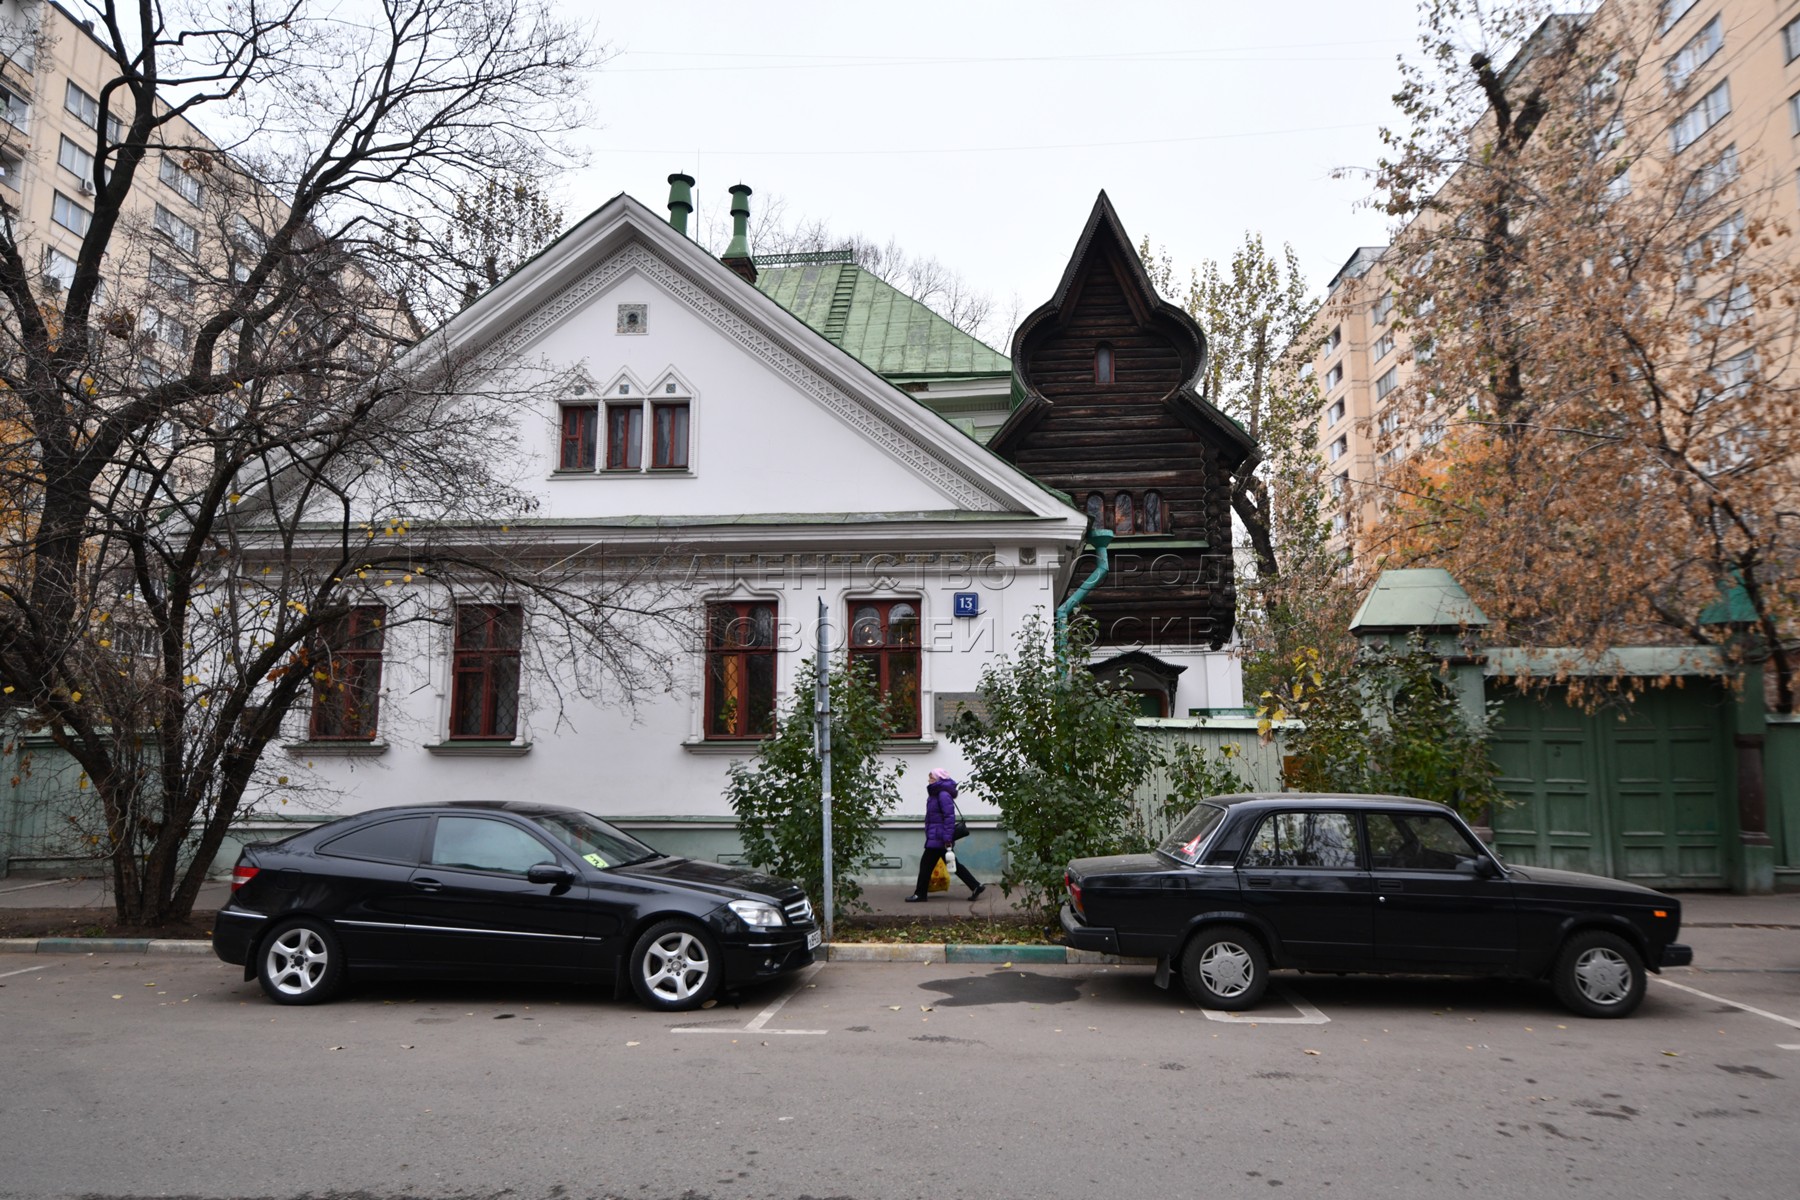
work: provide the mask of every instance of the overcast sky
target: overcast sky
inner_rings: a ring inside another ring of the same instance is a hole
[[[1268,0],[1250,4],[1197,0],[906,0],[898,4],[693,0],[681,5],[559,0],[569,14],[589,20],[615,53],[591,88],[598,126],[585,140],[592,164],[565,184],[560,198],[571,221],[623,190],[663,212],[669,172],[693,174],[702,217],[724,212],[734,182],[755,188],[754,204],[779,196],[791,217],[824,217],[834,228],[937,257],[1004,305],[1016,293],[1027,311],[1049,296],[1097,193],[1105,188],[1134,240],[1147,234],[1185,266],[1229,254],[1247,229],[1296,246],[1315,292],[1358,245],[1385,242],[1386,218],[1360,204],[1370,193],[1366,179],[1332,179],[1334,169],[1372,165],[1397,82],[1396,55],[1415,50],[1415,0]]]

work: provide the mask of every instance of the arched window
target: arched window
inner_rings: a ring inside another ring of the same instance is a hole
[[[1103,495],[1099,493],[1090,493],[1086,501],[1086,513],[1093,528],[1100,529],[1106,527],[1105,502]]]
[[[1134,510],[1133,499],[1129,493],[1119,492],[1114,499],[1113,530],[1116,536],[1130,536],[1134,531]]]
[[[1141,532],[1148,534],[1160,534],[1168,531],[1162,499],[1159,492],[1152,490],[1145,493],[1143,500],[1141,526]]]
[[[1102,342],[1096,347],[1094,365],[1094,382],[1102,384],[1114,383],[1114,353],[1111,344]]]

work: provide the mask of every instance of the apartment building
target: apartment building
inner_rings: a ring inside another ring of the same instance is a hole
[[[1661,99],[1640,119],[1656,128],[1632,131],[1658,170],[1674,168],[1709,195],[1729,187],[1743,198],[1738,211],[1720,226],[1725,240],[1741,234],[1747,216],[1800,227],[1800,3],[1795,0],[1667,0],[1657,3],[1606,0],[1589,19],[1626,21],[1625,41],[1642,48],[1637,73],[1654,79]],[[1334,536],[1353,556],[1359,549],[1358,531],[1368,529],[1383,510],[1394,469],[1424,448],[1440,442],[1481,398],[1457,397],[1440,402],[1406,394],[1417,355],[1395,305],[1388,246],[1359,246],[1329,283],[1327,295],[1301,344],[1317,347],[1309,361],[1319,387],[1318,448],[1327,468]],[[1614,182],[1622,193],[1648,171],[1636,162]],[[1800,260],[1800,236],[1776,242]]]
[[[51,0],[0,0],[0,202],[8,211],[16,239],[49,296],[72,282],[79,248],[93,218],[102,88],[119,71],[98,31]],[[103,294],[118,298],[113,307],[145,334],[140,369],[148,378],[191,348],[190,314],[199,289],[238,268],[228,260],[261,249],[261,232],[279,212],[279,205],[238,170],[205,134],[178,117],[161,131],[162,150],[153,152],[139,170],[110,253]],[[124,134],[121,116],[108,113],[106,139],[117,142]]]

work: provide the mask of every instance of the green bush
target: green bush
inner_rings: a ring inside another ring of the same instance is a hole
[[[1157,762],[1155,747],[1136,725],[1137,709],[1130,698],[1084,669],[1065,670],[1042,619],[1033,618],[1019,631],[1014,652],[986,668],[978,686],[983,713],[964,712],[953,725],[948,736],[961,747],[972,768],[966,786],[999,808],[1002,828],[1010,837],[1008,862],[1000,883],[1007,896],[1020,891],[1027,906],[1048,914],[1060,904],[1064,868],[1070,859],[1119,852],[1132,848],[1133,794]],[[1070,661],[1084,661],[1085,628],[1070,630]]]
[[[794,690],[778,720],[775,734],[760,744],[754,758],[731,766],[726,794],[737,818],[746,860],[755,868],[802,882],[811,897],[823,899],[823,852],[821,765],[815,746],[813,710],[817,673],[813,658],[802,663]],[[833,890],[837,912],[865,908],[856,876],[871,869],[881,854],[880,818],[899,801],[898,781],[905,768],[881,760],[880,749],[890,730],[877,687],[865,666],[851,671],[835,667],[828,676],[832,702]]]

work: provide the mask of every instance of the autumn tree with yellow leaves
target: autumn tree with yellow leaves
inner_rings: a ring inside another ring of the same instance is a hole
[[[1573,661],[1634,641],[1704,643],[1720,636],[1699,617],[1734,580],[1753,613],[1752,637],[1733,640],[1732,652],[1764,658],[1776,706],[1796,709],[1795,604],[1800,595],[1797,510],[1800,254],[1791,220],[1793,177],[1707,129],[1717,120],[1705,55],[1657,38],[1654,4],[1614,0],[1585,15],[1554,15],[1542,4],[1434,0],[1422,6],[1424,54],[1408,68],[1378,179],[1380,203],[1404,223],[1385,262],[1412,345],[1415,373],[1395,401],[1402,418],[1383,427],[1377,449],[1408,456],[1381,478],[1383,520],[1363,534],[1363,561],[1448,567],[1494,622],[1491,636],[1511,644],[1569,648]]]

